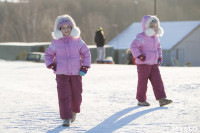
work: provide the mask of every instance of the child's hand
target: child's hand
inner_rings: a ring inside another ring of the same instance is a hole
[[[158,65],[161,65],[162,63],[162,58],[160,56],[158,59]]]
[[[144,61],[146,58],[146,56],[142,54],[141,55],[137,57],[140,61]]]
[[[56,71],[56,63],[53,63],[49,65],[48,68],[53,70]]]
[[[89,67],[87,66],[82,66],[79,73],[80,76],[84,76],[87,72]]]

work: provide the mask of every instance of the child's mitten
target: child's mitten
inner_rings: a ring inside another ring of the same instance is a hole
[[[137,57],[140,61],[144,61],[146,58],[146,56],[142,54],[141,55]]]
[[[85,66],[82,66],[79,73],[80,76],[84,76],[87,72],[89,67]]]
[[[158,65],[161,65],[162,63],[162,58],[160,56],[158,59]]]
[[[53,70],[56,71],[56,63],[53,63],[49,65],[48,68]]]

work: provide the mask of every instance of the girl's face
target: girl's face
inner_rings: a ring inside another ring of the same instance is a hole
[[[70,25],[66,24],[62,26],[61,29],[63,36],[69,36],[71,32],[71,28],[72,29]]]
[[[158,31],[158,23],[153,23],[151,25],[150,23],[150,27],[156,32],[157,35]]]

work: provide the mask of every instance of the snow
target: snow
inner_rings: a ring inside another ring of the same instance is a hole
[[[161,38],[160,36],[160,42],[163,50],[169,50],[179,42],[197,27],[200,25],[200,21],[171,21],[167,22],[161,22],[161,26],[164,30],[164,34]],[[142,27],[140,22],[135,22],[137,23],[133,23],[127,28],[123,31],[117,36],[109,42],[108,41],[108,45],[113,45],[114,49],[129,49],[132,42],[136,37],[137,34],[142,32]]]
[[[37,46],[44,45],[48,45],[52,42],[2,42],[1,44],[0,42],[0,46]]]
[[[0,60],[0,75],[0,99],[1,103],[0,110],[0,133],[13,133],[20,132],[18,133],[28,132],[33,133],[40,132],[55,133],[60,132],[81,133],[85,132],[86,133],[139,133],[143,132],[148,133],[175,133],[182,132],[186,133],[190,132],[195,133],[200,133],[200,96],[200,67],[160,67],[161,74],[164,82],[165,88],[168,98],[173,100],[174,103],[164,107],[160,107],[153,94],[152,88],[149,82],[147,96],[151,106],[147,107],[138,107],[135,97],[137,85],[137,73],[136,66],[126,65],[112,65],[92,64],[92,68],[88,72],[83,78],[83,101],[81,107],[81,113],[77,115],[76,121],[69,127],[61,127],[62,121],[59,117],[57,95],[55,76],[52,71],[47,69],[43,63],[24,62],[14,61],[6,61]]]

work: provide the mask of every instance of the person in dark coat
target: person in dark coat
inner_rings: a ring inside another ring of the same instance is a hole
[[[95,37],[95,41],[97,48],[97,62],[99,63],[103,63],[103,62],[105,58],[105,47],[104,49],[105,41],[105,36],[103,30],[102,26],[101,28],[100,26],[96,32]]]

